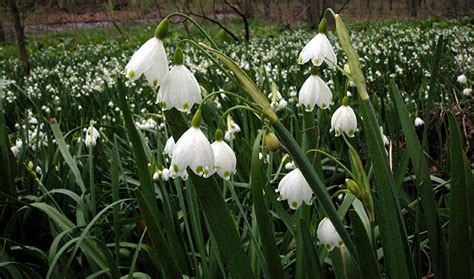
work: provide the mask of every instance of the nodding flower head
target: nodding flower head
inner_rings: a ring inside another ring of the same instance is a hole
[[[162,41],[155,37],[153,37],[143,44],[132,56],[125,68],[126,74],[127,77],[132,80],[136,80],[143,74],[144,74],[150,86],[155,88],[159,85],[161,85],[168,72],[168,61]]]
[[[357,130],[357,119],[354,111],[349,105],[349,100],[347,96],[343,100],[342,105],[336,110],[332,116],[331,121],[331,131],[335,131],[335,136],[340,136],[344,132],[347,136],[352,137]]]
[[[313,38],[308,42],[301,52],[298,59],[298,64],[304,64],[311,60],[312,63],[316,66],[320,66],[324,62],[331,61],[327,64],[331,67],[335,66],[332,64],[337,64],[337,59],[334,50],[325,33],[325,28],[321,28],[321,23],[320,26],[320,32]]]
[[[289,205],[291,209],[296,209],[304,202],[309,205],[311,204],[311,199],[313,192],[300,170],[296,168],[290,172],[283,177],[280,182],[276,191],[280,194],[278,200],[287,200]]]
[[[191,109],[195,103],[200,103],[202,99],[201,96],[201,89],[196,79],[186,66],[183,65],[183,57],[182,50],[178,48],[173,59],[174,65],[173,67],[166,76],[164,81],[158,92],[157,98],[157,102],[162,103],[163,109],[168,109],[175,108],[183,112],[190,113]]]
[[[222,131],[220,129],[216,131],[216,141],[213,143],[211,145],[214,155],[214,168],[218,175],[224,179],[229,181],[231,174],[236,173],[236,157],[234,152],[230,146],[225,142],[224,143],[223,138]]]
[[[317,75],[315,70],[312,70],[311,76],[307,78],[299,92],[299,104],[303,106],[306,111],[312,111],[315,105],[322,109],[327,109],[331,104],[333,95],[327,84]]]
[[[319,224],[317,230],[317,234],[318,238],[322,244],[326,247],[326,249],[330,251],[334,249],[335,247],[339,247],[343,244],[342,240],[336,230],[331,221],[326,216]]]
[[[462,74],[457,77],[457,81],[461,84],[466,84],[467,82],[467,77],[463,74]]]
[[[86,133],[84,142],[86,146],[87,147],[91,146],[95,146],[97,142],[97,139],[100,138],[100,135],[98,131],[95,127],[91,126],[86,130]]]
[[[421,117],[416,117],[415,122],[414,120],[414,124],[416,127],[424,125],[424,123],[423,119],[419,118]]]
[[[193,126],[186,131],[179,139],[176,143],[172,153],[172,157],[170,171],[176,176],[186,176],[186,168],[190,167],[195,174],[205,177],[211,176],[214,172],[214,154],[210,143],[199,127],[195,127]]]

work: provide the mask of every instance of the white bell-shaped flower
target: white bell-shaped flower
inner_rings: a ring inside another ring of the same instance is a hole
[[[317,75],[317,71],[314,66],[311,71],[311,76],[307,78],[299,92],[299,104],[303,106],[306,111],[312,111],[315,105],[323,109],[329,108],[332,101],[333,96],[327,84]]]
[[[22,140],[21,139],[17,139],[15,143],[15,145],[10,148],[12,153],[16,157],[17,155],[20,151],[23,144]]]
[[[336,137],[341,135],[344,132],[347,136],[352,137],[357,130],[357,119],[354,111],[349,105],[349,100],[347,96],[343,100],[341,106],[336,110],[332,116],[331,121],[331,127],[330,131],[335,131]]]
[[[304,64],[311,60],[315,66],[319,66],[326,60],[330,61],[329,66],[333,67],[337,63],[337,59],[333,48],[326,35],[325,36],[327,22],[324,18],[319,25],[319,33],[313,38],[308,42],[301,52],[298,59],[298,64]]]
[[[467,77],[463,74],[462,74],[457,77],[457,81],[461,84],[466,84],[467,82]]]
[[[137,80],[143,73],[145,76],[150,86],[156,88],[159,84],[161,85],[168,72],[168,61],[162,39],[166,36],[168,25],[168,20],[163,20],[158,26],[155,33],[155,36],[143,44],[132,56],[125,68],[127,77],[132,80]]]
[[[472,93],[472,88],[465,88],[463,91],[463,95],[468,96],[470,96]]]
[[[416,127],[424,125],[424,121],[419,117],[416,117],[414,123],[414,124]]]
[[[176,143],[171,157],[172,157],[170,170],[174,173],[172,174],[183,177],[186,175],[186,168],[190,167],[194,173],[201,176],[208,177],[214,173],[214,154],[210,143],[199,127],[201,113],[198,109],[193,119],[193,124],[179,139]]]
[[[236,172],[236,155],[232,149],[227,143],[223,141],[222,131],[219,128],[216,132],[216,141],[213,143],[211,145],[214,155],[214,168],[217,174],[226,180],[230,180],[230,175]]]
[[[97,129],[91,125],[86,131],[84,142],[86,146],[87,147],[92,146],[90,145],[95,146],[97,142],[97,140],[100,136],[100,135]]]
[[[196,79],[189,69],[183,65],[183,57],[182,50],[178,48],[173,59],[174,66],[169,72],[166,77],[158,92],[157,102],[162,104],[163,109],[168,109],[175,108],[183,112],[190,113],[192,106],[196,103],[200,103],[201,99],[201,89]]]
[[[166,142],[163,153],[167,155],[172,156],[172,153],[174,149],[175,145],[175,141],[173,137],[171,136]]]
[[[293,209],[297,209],[301,205],[303,201],[310,206],[311,202],[311,199],[313,192],[303,175],[299,169],[300,168],[296,168],[290,172],[283,177],[280,182],[276,191],[279,192],[279,196],[278,200],[287,200],[289,207]]]
[[[339,247],[343,244],[342,240],[336,230],[329,218],[325,217],[319,224],[317,230],[317,234],[318,238],[322,244],[326,247],[326,249],[330,251],[334,249],[335,247]]]

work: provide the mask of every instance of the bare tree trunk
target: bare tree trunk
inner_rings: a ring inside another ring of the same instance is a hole
[[[5,34],[3,28],[3,22],[0,18],[0,42],[4,42],[6,40],[5,38]]]
[[[9,3],[13,18],[15,31],[21,60],[22,62],[23,69],[25,76],[29,76],[30,74],[30,66],[26,46],[24,32],[24,28],[21,22],[20,14],[18,6],[16,0],[8,0]]]
[[[307,10],[307,18],[308,22],[311,26],[315,26],[319,21],[321,17],[320,10],[320,5],[319,0],[306,0]]]
[[[266,20],[269,20],[271,15],[271,0],[264,0],[264,13]]]
[[[250,31],[248,19],[245,14],[245,13],[240,10],[236,5],[231,4],[228,0],[224,0],[225,4],[228,6],[243,19],[244,23],[245,31],[245,37],[246,41],[249,41],[250,39]]]
[[[240,5],[243,11],[244,15],[248,18],[253,18],[254,14],[253,15],[253,10],[252,3],[257,4],[254,1],[250,0],[242,0],[240,3],[242,4]]]
[[[393,8],[393,0],[389,0],[389,8],[391,12]]]
[[[411,13],[411,17],[416,18],[417,16],[417,8],[418,4],[416,0],[411,0],[411,7],[410,11],[411,9],[410,15]]]

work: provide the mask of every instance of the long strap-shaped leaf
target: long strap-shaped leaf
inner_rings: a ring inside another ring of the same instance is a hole
[[[156,200],[155,192],[152,183],[147,164],[148,160],[145,154],[139,135],[137,131],[124,95],[125,90],[118,90],[120,99],[120,105],[128,135],[131,141],[139,178],[140,182],[140,190],[136,192],[139,204],[145,223],[149,229],[150,237],[153,243],[153,247],[161,262],[166,275],[172,278],[180,278],[182,273],[175,257],[167,243],[160,228],[158,217],[160,215]],[[121,86],[121,81],[117,83]]]
[[[376,203],[379,207],[375,209],[378,216],[381,231],[382,241],[387,272],[390,278],[414,278],[415,274],[410,252],[406,231],[401,214],[400,204],[395,193],[395,182],[390,170],[386,154],[380,133],[379,126],[374,110],[367,91],[365,80],[362,71],[358,54],[352,45],[348,31],[341,17],[336,14],[335,19],[338,38],[342,48],[347,55],[352,77],[356,85],[359,98],[359,105],[361,109],[369,153],[373,164],[376,183],[379,199]]]
[[[319,201],[327,214],[344,243],[347,247],[356,264],[358,262],[357,251],[354,246],[348,233],[344,227],[330,198],[324,187],[324,185],[317,175],[307,157],[298,145],[288,130],[279,121],[273,126],[277,133],[293,158],[293,159],[299,168]]]
[[[193,184],[199,200],[214,237],[219,248],[219,251],[233,278],[249,279],[254,277],[250,267],[248,259],[241,244],[241,240],[229,211],[216,181],[214,177],[204,178],[196,175],[190,170],[189,176]],[[184,132],[188,129],[187,123],[181,113],[174,109],[166,111],[165,115],[169,125],[172,134],[175,139],[179,139]]]
[[[268,208],[263,195],[263,187],[266,183],[265,179],[266,177],[261,174],[263,173],[261,160],[259,160],[259,154],[261,139],[261,134],[260,132],[254,142],[252,153],[251,168],[250,185],[254,206],[254,212],[256,216],[258,228],[262,245],[263,254],[267,263],[267,268],[271,278],[283,278],[283,270],[280,259],[273,230],[269,219]]]
[[[447,256],[447,247],[439,219],[435,195],[431,181],[429,170],[422,147],[418,139],[413,122],[409,116],[407,109],[400,95],[400,93],[395,83],[392,81],[390,86],[391,90],[392,98],[396,106],[405,138],[407,142],[407,147],[417,180],[418,187],[421,195],[421,203],[428,232],[428,237],[430,245],[433,264],[434,274],[437,278],[447,278],[446,264]]]
[[[454,115],[450,113],[448,115],[450,134],[450,156],[451,182],[450,209],[449,244],[449,278],[471,278],[471,267],[470,250],[471,244],[470,240],[469,221],[468,193],[467,188],[473,186],[466,183],[470,180],[466,175],[472,175],[466,170],[468,162],[462,146],[462,139],[460,131]]]

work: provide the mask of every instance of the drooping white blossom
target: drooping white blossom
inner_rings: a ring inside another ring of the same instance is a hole
[[[165,49],[161,40],[155,37],[153,37],[143,44],[132,56],[125,68],[126,74],[127,77],[132,80],[136,80],[143,74],[144,74],[150,86],[155,88],[159,85],[161,85],[168,72],[168,60],[166,54]]]
[[[189,113],[194,104],[201,102],[201,89],[195,77],[183,63],[182,51],[178,48],[176,52],[181,54],[175,54],[174,63],[173,67],[166,76],[158,92],[157,98],[157,102],[162,104],[163,109],[168,109],[175,108],[183,112]]]
[[[86,146],[87,147],[91,146],[95,146],[97,142],[97,139],[100,138],[100,135],[98,131],[95,127],[91,126],[86,130],[86,132],[84,142]]]
[[[322,244],[326,247],[326,249],[330,251],[334,249],[335,247],[339,247],[343,244],[342,240],[336,230],[329,218],[325,217],[326,218],[322,219],[318,226],[317,231],[317,235],[320,242]]]
[[[208,177],[214,173],[214,154],[211,145],[206,137],[199,127],[191,127],[180,137],[176,143],[172,153],[171,167],[170,168],[173,175],[183,177],[186,172],[186,168],[189,166],[194,173],[201,176]]]
[[[461,84],[466,84],[467,82],[467,77],[463,74],[462,74],[457,77],[457,81]]]
[[[424,123],[423,119],[419,118],[421,117],[416,117],[414,123],[414,124],[416,127],[424,125]]]
[[[303,106],[306,111],[312,111],[315,105],[323,109],[329,108],[332,101],[333,96],[327,84],[316,74],[311,74],[311,76],[307,78],[299,92],[299,104]]]
[[[300,168],[296,168],[290,172],[283,177],[280,182],[276,191],[279,192],[279,200],[287,200],[290,208],[296,209],[304,202],[309,205],[311,204],[311,199],[313,192],[303,175],[299,169]]]
[[[175,141],[172,135],[171,138],[170,136],[166,142],[163,152],[163,153],[167,155],[172,156],[173,151],[175,146]]]
[[[217,174],[226,180],[230,180],[230,175],[236,172],[236,157],[234,152],[230,146],[225,142],[220,139],[213,142],[211,146],[214,154],[214,168]]]
[[[332,67],[334,66],[332,65],[337,63],[337,59],[333,48],[327,37],[324,33],[319,33],[308,42],[301,52],[298,59],[298,64],[304,64],[310,61],[316,66],[320,66],[321,64],[327,60],[331,62],[326,64]]]
[[[341,106],[336,110],[332,116],[331,121],[331,127],[330,131],[335,131],[336,137],[341,135],[344,132],[347,136],[352,137],[357,130],[357,119],[354,111],[348,104],[348,97],[345,97]]]

